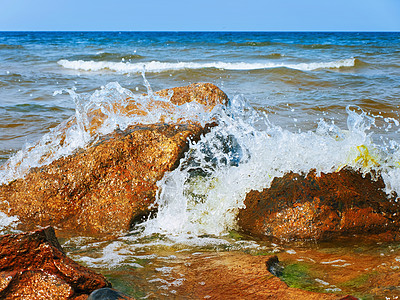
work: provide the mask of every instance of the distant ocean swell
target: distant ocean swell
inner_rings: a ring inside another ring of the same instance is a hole
[[[58,61],[58,64],[65,68],[69,69],[85,71],[91,71],[96,72],[106,70],[122,73],[139,73],[143,71],[159,73],[161,72],[188,69],[198,69],[211,68],[227,70],[254,70],[280,68],[287,68],[305,71],[311,71],[321,69],[329,69],[348,68],[355,67],[364,63],[355,58],[347,58],[347,59],[325,62],[297,63],[275,63],[267,62],[263,63],[257,62],[177,62],[164,62],[158,61],[131,63],[129,62],[90,61],[76,60],[71,61],[64,59]]]

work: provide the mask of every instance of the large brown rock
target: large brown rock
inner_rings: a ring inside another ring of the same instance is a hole
[[[209,130],[209,125],[203,127],[194,122],[183,124],[177,115],[177,124],[159,124],[130,126],[124,131],[117,130],[111,134],[101,137],[98,142],[67,157],[59,159],[46,166],[33,169],[22,179],[18,179],[6,185],[0,186],[0,210],[10,216],[19,216],[21,230],[31,230],[41,226],[53,225],[65,235],[80,234],[95,235],[105,233],[113,233],[129,229],[132,224],[152,210],[148,207],[154,202],[157,189],[156,182],[162,178],[165,172],[175,169],[188,147],[189,139],[196,141]],[[114,109],[124,110],[122,114],[146,114],[150,110],[160,106],[167,106],[166,114],[170,105],[173,114],[173,104],[181,104],[192,101],[196,101],[203,105],[206,110],[211,110],[217,103],[226,104],[227,95],[213,84],[201,83],[182,87],[159,91],[158,95],[164,97],[172,95],[170,103],[153,97],[145,106],[133,100],[125,99],[123,107],[116,107],[121,104],[116,100]],[[108,118],[98,110],[88,111],[89,130],[94,131]],[[66,124],[66,129],[71,124]]]
[[[69,234],[73,233],[94,235],[102,233],[113,233],[129,229],[133,221],[141,216],[149,213],[149,206],[153,203],[157,189],[156,182],[162,178],[165,172],[170,171],[176,167],[188,146],[188,139],[197,140],[206,130],[200,126],[193,124],[184,125],[180,124],[133,125],[124,131],[116,131],[104,137],[94,145],[73,155],[59,159],[46,166],[34,169],[23,179],[16,180],[0,188],[0,210],[10,215],[18,215],[21,229],[30,230],[38,226],[52,225]]]
[[[369,173],[364,176],[360,173],[349,169],[343,169],[338,172],[326,174],[322,173],[319,177],[313,170],[306,176],[290,172],[281,178],[275,178],[270,187],[261,191],[252,191],[247,194],[245,201],[246,208],[239,211],[238,219],[239,226],[246,232],[262,236],[271,236],[286,239],[324,239],[336,236],[343,236],[357,233],[368,234],[373,234],[391,231],[396,233],[400,227],[400,203],[388,198],[387,194],[383,191],[384,183],[381,178],[373,179]]]
[[[110,286],[110,284],[103,276],[92,271],[78,264],[66,256],[57,240],[53,228],[49,227],[32,232],[12,235],[0,236],[0,299],[86,299],[88,294],[97,289]]]

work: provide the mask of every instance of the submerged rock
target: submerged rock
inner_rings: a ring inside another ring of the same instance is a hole
[[[110,284],[103,276],[92,271],[76,263],[65,255],[55,235],[53,228],[49,227],[39,230],[20,234],[0,236],[0,299],[85,299],[94,290],[104,287],[110,286]]]
[[[174,280],[180,284],[173,284],[174,298],[195,299],[296,299],[319,299],[317,300],[326,299],[357,299],[355,297],[307,291],[291,287],[277,277],[271,274],[267,269],[265,261],[270,259],[277,260],[275,256],[254,256],[237,252],[222,252],[214,253],[207,252],[191,257],[187,263],[175,265],[168,278],[179,278]]]
[[[290,172],[281,178],[275,178],[270,187],[261,191],[252,191],[247,194],[245,201],[246,208],[240,210],[238,217],[239,226],[246,232],[257,235],[269,236],[287,239],[325,239],[336,236],[342,236],[359,233],[364,234],[374,234],[393,231],[393,233],[397,233],[400,226],[400,204],[393,199],[388,199],[388,195],[383,190],[385,186],[382,178],[373,179],[370,174],[364,175],[351,169],[343,169],[338,172],[326,174],[322,173],[319,177],[313,170],[306,176]]]
[[[210,125],[202,126],[196,123],[186,124],[167,124],[137,125],[130,126],[124,131],[118,130],[102,137],[93,144],[67,157],[60,158],[45,166],[33,169],[22,179],[18,179],[6,185],[0,186],[0,210],[10,216],[18,216],[20,229],[31,230],[41,226],[53,225],[65,235],[80,234],[96,235],[106,233],[113,233],[129,229],[132,224],[150,213],[157,190],[157,181],[161,179],[165,173],[176,168],[188,147],[189,140],[196,141],[209,130]],[[171,102],[181,104],[188,101],[196,101],[203,104],[208,111],[218,103],[226,104],[227,96],[215,86],[210,84],[194,84],[187,87],[174,88]],[[170,93],[169,89],[157,93],[163,96]],[[169,102],[154,100],[164,104]],[[132,107],[132,113],[137,113]],[[92,119],[94,127],[96,122]],[[129,109],[129,105],[123,108]]]
[[[87,299],[88,300],[132,300],[134,299],[116,290],[109,288],[102,288],[92,292]]]

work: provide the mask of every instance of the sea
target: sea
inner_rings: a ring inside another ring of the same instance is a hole
[[[190,154],[181,160],[180,167],[166,175],[158,184],[161,191],[158,196],[159,213],[128,234],[112,241],[82,237],[62,241],[64,247],[72,258],[103,273],[120,289],[138,298],[168,297],[175,294],[176,279],[169,278],[174,259],[182,252],[194,254],[203,251],[228,251],[269,249],[279,253],[295,246],[284,242],[268,244],[249,238],[235,239],[237,211],[242,207],[246,193],[268,187],[273,179],[291,171],[305,174],[314,169],[318,172],[332,172],[347,166],[366,173],[382,174],[387,194],[400,194],[400,33],[396,32],[0,32],[0,183],[5,184],[26,174],[30,168],[44,165],[86,146],[102,135],[137,123],[158,123],[159,111],[144,119],[140,116],[128,117],[107,109],[113,101],[123,101],[128,97],[146,102],[145,95],[161,89],[208,81],[222,89],[231,99],[226,107],[217,106],[210,114],[186,106],[176,107],[175,114],[205,123],[211,119],[219,121],[219,126],[201,139],[199,143],[190,145]],[[108,116],[108,121],[93,134],[83,125],[92,107],[101,108]],[[190,161],[194,159],[208,176],[189,181]],[[0,229],[5,233],[18,222],[17,218],[1,214]],[[76,123],[67,132],[66,142],[60,143],[60,132],[65,132],[65,124],[71,120]],[[325,289],[330,292],[336,288],[333,283]],[[212,159],[204,159],[204,148]],[[230,147],[223,147],[228,140]]]

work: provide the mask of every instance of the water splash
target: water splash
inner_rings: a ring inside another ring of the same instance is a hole
[[[260,190],[269,187],[274,178],[292,172],[307,174],[311,170],[315,169],[317,173],[337,171],[346,166],[365,173],[369,172],[382,176],[386,184],[386,193],[400,192],[400,147],[396,141],[385,141],[380,145],[374,142],[373,138],[376,116],[370,116],[358,107],[350,106],[345,109],[348,116],[347,128],[343,129],[334,124],[321,119],[314,131],[294,132],[284,129],[270,122],[267,115],[259,113],[241,95],[231,99],[226,107],[217,105],[211,112],[205,111],[202,105],[194,102],[178,105],[171,104],[170,97],[162,98],[153,93],[149,84],[145,79],[145,84],[149,91],[148,95],[135,94],[116,83],[110,83],[91,94],[78,94],[74,89],[66,90],[71,96],[76,106],[75,115],[53,129],[34,145],[28,145],[9,160],[0,170],[0,183],[5,183],[24,176],[31,168],[47,164],[63,156],[69,155],[78,149],[89,145],[100,137],[113,131],[118,128],[124,130],[127,126],[137,124],[168,123],[196,121],[204,125],[211,120],[216,121],[219,125],[215,127],[197,143],[192,143],[177,169],[166,174],[158,184],[159,188],[157,199],[158,211],[157,216],[142,225],[144,236],[156,233],[172,235],[177,239],[205,235],[223,235],[236,228],[236,216],[239,209],[244,207],[244,200],[247,193],[252,190]],[[389,125],[396,124],[397,120],[383,120]]]
[[[192,236],[213,235],[223,235],[236,228],[236,217],[239,209],[244,207],[244,200],[247,193],[252,190],[261,190],[269,187],[274,177],[280,177],[289,172],[293,172],[306,174],[314,168],[318,174],[322,172],[327,173],[338,171],[344,167],[350,167],[363,173],[381,174],[386,183],[387,193],[400,192],[399,186],[400,166],[398,154],[388,153],[387,148],[374,143],[372,137],[375,119],[357,107],[346,107],[348,116],[347,129],[344,130],[321,119],[315,131],[293,133],[269,122],[268,117],[260,115],[242,97],[235,97],[226,109],[220,109],[217,116],[219,125],[197,143],[191,145],[179,168],[165,175],[159,183],[159,193],[157,197],[158,211],[157,216],[143,224],[144,234],[149,235],[156,233],[176,236],[184,239]],[[266,128],[262,129],[257,128],[258,123],[263,123]]]
[[[180,105],[176,105],[171,102],[172,92],[166,99],[152,92],[150,85],[143,75],[145,84],[149,92],[147,95],[138,94],[120,86],[117,82],[110,83],[91,94],[78,94],[75,89],[66,89],[62,91],[70,94],[75,104],[75,114],[43,136],[39,141],[33,144],[28,144],[7,161],[0,169],[0,184],[9,182],[15,179],[24,177],[27,172],[32,168],[46,165],[61,157],[70,155],[76,150],[87,146],[96,141],[100,136],[108,134],[118,128],[124,131],[128,126],[137,124],[170,123],[184,123],[190,121],[198,122],[203,125],[209,121],[209,113],[204,110],[204,106],[194,101]]]

